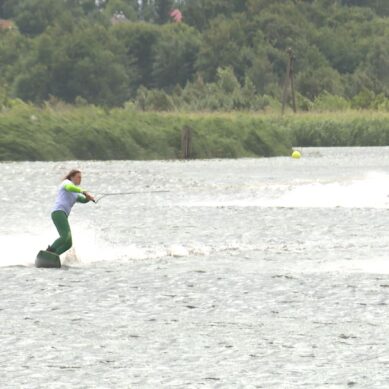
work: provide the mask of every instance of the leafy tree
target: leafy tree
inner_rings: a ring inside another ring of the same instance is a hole
[[[3,84],[12,84],[15,78],[22,73],[22,61],[26,53],[30,52],[31,41],[17,31],[5,31],[0,33],[0,78]]]
[[[49,95],[54,95],[68,102],[74,102],[78,95],[90,103],[110,106],[119,105],[128,99],[131,93],[130,88],[130,68],[126,68],[125,56],[122,52],[122,47],[112,35],[104,27],[93,26],[82,26],[63,37],[60,30],[56,29],[56,34],[43,34],[36,43],[35,49],[26,60],[24,73],[15,80],[14,90],[16,95],[21,98],[37,102],[47,99]],[[41,88],[36,89],[36,84],[42,84]],[[35,89],[39,91],[33,99]]]
[[[0,18],[4,18],[5,16],[3,6],[4,8],[5,0],[0,0]]]
[[[218,17],[212,21],[208,29],[204,31],[197,63],[198,69],[204,74],[206,81],[213,81],[216,77],[216,72],[219,67],[226,67],[231,66],[239,76],[243,75],[254,59],[250,54],[250,50],[245,50],[245,34],[242,28],[242,19],[237,17],[232,20],[222,17]]]
[[[271,98],[271,104],[280,99],[288,60],[286,49],[291,47],[295,55],[294,67],[299,104],[307,109],[315,105],[335,104],[345,98],[357,105],[368,95],[374,96],[373,108],[386,107],[385,98],[389,97],[389,45],[389,1],[376,0],[93,0],[0,0],[0,18],[12,19],[17,29],[0,31],[0,84],[4,90],[24,99],[39,103],[51,96],[70,102],[87,102],[110,106],[120,105],[137,95],[138,90],[148,96],[153,106],[178,107],[200,107],[204,109],[250,109],[263,106]],[[221,75],[234,77],[238,83],[232,92],[226,93],[220,83]],[[184,18],[182,23],[169,23],[169,13],[174,8],[179,8]],[[123,15],[123,23],[116,24],[113,15]]]
[[[344,92],[344,87],[339,73],[334,70],[330,67],[322,67],[318,69],[312,69],[299,73],[297,77],[297,89],[305,96],[312,100],[313,100],[323,92],[325,91],[333,95],[343,96]]]
[[[21,0],[0,0],[1,2],[1,9],[0,7],[1,13],[1,17],[5,19],[8,19],[14,17],[17,9],[20,4]]]
[[[170,19],[170,12],[172,11],[173,7],[173,0],[155,0],[155,10],[156,16],[155,20],[158,24],[162,24],[167,23]]]
[[[389,14],[389,4],[387,1],[377,0],[342,0],[342,4],[349,6],[353,6],[368,7],[372,9],[379,15],[383,15],[388,16]]]
[[[154,84],[151,76],[153,69],[155,46],[160,37],[160,31],[158,27],[154,25],[146,23],[127,23],[125,24],[119,24],[113,28],[113,32],[118,41],[123,45],[123,52],[126,57],[127,63],[132,64],[132,68],[135,72],[133,75],[133,83],[135,89],[142,85],[146,87],[150,87]]]
[[[341,73],[353,73],[357,68],[363,57],[363,52],[356,44],[352,36],[350,36],[343,28],[335,29],[325,28],[320,31],[316,40],[316,44],[320,50],[328,60],[334,69],[335,69]]]
[[[109,0],[106,4],[104,9],[106,14],[110,17],[117,15],[122,15],[129,20],[137,20],[138,5],[136,1],[122,0]]]
[[[37,64],[28,68],[28,71],[24,73],[17,76],[14,82],[14,89],[13,94],[22,99],[26,101],[39,102],[43,101],[49,97],[49,87],[50,89],[49,81],[47,75],[47,67],[41,64]]]
[[[368,54],[366,60],[365,68],[367,73],[374,81],[374,91],[380,93],[382,92],[389,96],[389,71],[388,73],[389,65],[389,48],[386,40],[381,39],[377,39],[372,43]]]
[[[168,88],[179,84],[183,86],[188,81],[192,79],[195,69],[195,65],[199,50],[200,42],[199,36],[196,30],[184,24],[169,24],[161,27],[159,38],[154,48],[154,56],[152,74],[154,85],[159,88]]]
[[[256,91],[261,94],[266,94],[270,92],[272,88],[272,85],[277,84],[278,80],[274,75],[273,71],[272,64],[267,56],[265,52],[257,56],[254,60],[251,67],[248,69],[246,77],[248,77],[255,87]]]
[[[209,23],[215,18],[222,15],[229,18],[236,12],[242,12],[246,10],[246,6],[247,0],[211,0],[213,1],[205,0],[188,0],[183,2],[182,7],[185,20],[187,23],[195,27],[201,31],[208,27]]]
[[[126,64],[122,47],[112,35],[105,29],[98,26],[92,26],[79,29],[62,41],[56,54],[52,72],[55,82],[53,91],[55,95],[60,97],[67,101],[73,101],[78,95],[84,98],[90,103],[106,105],[118,105],[125,101],[131,95],[130,86],[129,67],[126,73]]]
[[[64,1],[50,0],[24,0],[22,1],[17,1],[16,7],[13,9],[15,13],[15,21],[20,31],[25,34],[33,36],[40,34],[45,31],[48,26],[53,24],[63,13],[67,12]]]

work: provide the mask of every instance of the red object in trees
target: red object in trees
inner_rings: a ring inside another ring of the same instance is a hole
[[[8,30],[14,28],[14,23],[10,20],[0,19],[0,30]]]
[[[179,23],[182,21],[183,17],[183,16],[180,10],[176,9],[172,10],[174,11],[171,11],[170,15],[174,22]]]

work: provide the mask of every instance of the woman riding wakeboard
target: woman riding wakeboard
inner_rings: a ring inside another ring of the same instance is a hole
[[[68,250],[72,247],[72,236],[70,226],[68,220],[69,215],[72,208],[76,202],[83,203],[87,203],[91,201],[95,202],[95,197],[87,191],[79,187],[82,178],[80,170],[73,169],[65,177],[59,188],[54,206],[51,215],[53,222],[56,227],[60,237],[45,250],[60,255]]]

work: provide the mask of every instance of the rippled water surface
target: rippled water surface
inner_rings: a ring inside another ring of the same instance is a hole
[[[385,388],[389,387],[389,253],[389,148],[339,148],[335,149],[305,149],[301,160],[285,158],[175,162],[130,162],[1,163],[0,195],[0,388]],[[75,248],[62,257],[63,268],[59,270],[37,269],[33,266],[36,253],[57,237],[50,219],[50,211],[61,176],[75,165],[84,171],[83,186],[94,193],[170,191],[166,193],[145,193],[103,198],[98,204],[75,205],[70,219]]]

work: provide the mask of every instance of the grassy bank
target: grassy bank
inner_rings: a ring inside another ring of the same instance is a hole
[[[181,129],[186,126],[193,129],[192,158],[215,158],[262,157],[290,154],[291,146],[370,146],[389,145],[389,113],[371,112],[315,113],[282,116],[270,114],[234,113],[144,113],[121,109],[107,111],[93,106],[75,107],[61,105],[38,108],[20,102],[0,114],[0,160],[63,160],[76,159],[85,160],[134,159],[138,160],[157,159],[173,159],[181,157]]]
[[[43,160],[96,159],[100,160],[119,159],[145,160],[150,159],[175,159],[181,157],[181,131],[184,126],[192,128],[192,158],[232,158],[241,157],[287,155],[290,151],[291,145],[288,137],[281,128],[260,118],[247,115],[196,115],[145,113],[119,109],[107,111],[93,106],[79,107],[60,106],[39,108],[19,103],[11,109],[0,114],[0,160]]]
[[[289,117],[283,120],[281,126],[290,134],[292,143],[299,146],[326,147],[349,146],[385,146],[389,145],[389,113],[373,111],[348,111],[340,113],[320,113],[300,114],[293,117]]]

